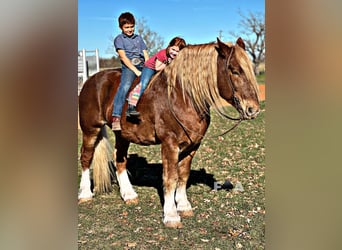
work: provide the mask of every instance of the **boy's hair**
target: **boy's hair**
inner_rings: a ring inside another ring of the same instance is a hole
[[[127,24],[131,24],[135,25],[135,20],[134,16],[130,13],[128,12],[124,12],[126,13],[122,13],[119,17],[119,19],[118,17],[119,27],[122,28],[123,26],[123,25]]]
[[[178,46],[180,51],[181,50],[186,46],[186,43],[184,39],[179,37],[174,37],[170,42],[167,48],[166,49],[167,53],[168,52],[170,47],[174,46]]]

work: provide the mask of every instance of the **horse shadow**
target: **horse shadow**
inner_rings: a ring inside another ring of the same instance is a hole
[[[163,187],[162,176],[162,164],[156,163],[148,163],[145,157],[138,156],[137,154],[130,154],[127,160],[127,170],[129,174],[129,178],[132,184],[137,186],[152,187],[157,190],[162,206],[164,203]],[[213,175],[214,174],[207,173],[205,169],[203,168],[199,170],[191,170],[190,173],[189,179],[187,183],[187,189],[192,185],[204,184],[208,186],[212,189],[214,189],[217,182]]]

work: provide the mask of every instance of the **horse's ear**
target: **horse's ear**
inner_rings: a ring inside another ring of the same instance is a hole
[[[236,42],[239,46],[245,50],[245,45],[243,39],[240,37],[239,37]]]
[[[228,57],[227,51],[229,51],[229,46],[228,46],[222,42],[221,41],[218,37],[217,39],[218,47],[215,47],[215,48],[217,51],[219,55],[219,56],[224,57],[222,58]]]

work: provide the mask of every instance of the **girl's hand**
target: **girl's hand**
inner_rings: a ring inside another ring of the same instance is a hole
[[[164,69],[166,66],[165,62],[163,60],[163,62],[158,60],[157,58],[156,60],[155,69],[156,71],[160,71]]]
[[[167,65],[171,63],[172,59],[171,58],[167,58],[169,59],[163,61],[164,64]]]

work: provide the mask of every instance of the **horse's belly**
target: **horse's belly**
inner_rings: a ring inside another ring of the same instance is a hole
[[[123,137],[133,143],[141,145],[152,145],[159,144],[159,143],[153,132],[148,130],[149,129],[145,129],[137,127],[135,128],[122,129],[122,133],[121,131],[122,137]]]

